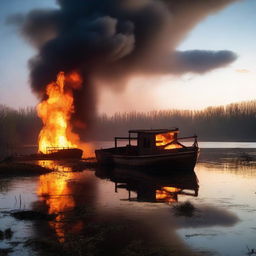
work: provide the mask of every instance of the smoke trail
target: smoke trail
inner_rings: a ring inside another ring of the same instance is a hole
[[[31,80],[32,90],[40,96],[44,97],[45,86],[56,77],[57,72],[61,70],[67,72],[74,70],[80,71],[84,79],[84,84],[81,91],[75,93],[75,103],[76,113],[73,120],[90,124],[95,114],[95,108],[97,100],[95,89],[94,79],[96,78],[109,85],[124,86],[125,82],[121,83],[117,82],[120,78],[123,82],[136,74],[183,74],[189,72],[202,73],[228,65],[236,59],[236,55],[232,51],[224,50],[215,52],[195,50],[182,52],[175,49],[181,43],[194,26],[210,14],[223,8],[237,0],[121,0],[58,0],[59,9],[51,10],[33,10],[24,17],[21,28],[23,34],[38,50],[38,55],[30,60]]]

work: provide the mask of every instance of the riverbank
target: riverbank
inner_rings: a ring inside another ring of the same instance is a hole
[[[52,170],[48,168],[39,166],[39,165],[29,163],[9,162],[1,162],[0,165],[0,177],[4,177],[4,178],[8,177],[17,176],[35,176],[45,174],[51,172]]]

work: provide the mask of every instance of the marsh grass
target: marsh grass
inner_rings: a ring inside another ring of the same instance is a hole
[[[174,214],[177,216],[181,216],[190,217],[194,216],[196,209],[196,208],[191,202],[187,201],[186,202],[175,205],[173,205]]]
[[[35,176],[48,173],[52,171],[50,169],[33,164],[24,163],[10,162],[6,162],[8,163],[2,162],[4,163],[0,163],[0,177],[21,176]]]
[[[70,256],[74,255],[79,256],[101,256],[105,255],[118,256],[162,256],[173,255],[169,248],[151,242],[148,238],[145,231],[140,229],[142,227],[136,227],[128,223],[124,224],[119,222],[109,222],[107,223],[100,223],[88,224],[82,232],[78,234],[68,234],[63,242],[48,238],[31,239],[26,242],[26,246],[30,246],[41,255],[48,256],[60,256],[58,255],[66,256]]]

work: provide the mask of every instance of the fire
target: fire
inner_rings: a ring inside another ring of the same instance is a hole
[[[43,175],[41,175],[38,180],[37,194],[41,202],[40,206],[47,210],[47,213],[56,215],[53,221],[48,222],[49,225],[55,233],[60,243],[65,242],[66,238],[73,234],[78,234],[84,227],[84,220],[82,215],[79,215],[79,219],[77,214],[82,213],[79,209],[83,209],[88,203],[94,203],[91,196],[81,194],[81,188],[88,188],[90,192],[89,195],[95,190],[95,183],[92,183],[95,176],[89,172],[82,173],[80,172],[74,172],[74,168],[64,163],[58,161],[46,160],[41,160],[37,161],[38,165],[52,169],[56,171]]]
[[[163,201],[167,203],[174,203],[178,201],[178,193],[182,191],[181,190],[180,188],[172,187],[162,187],[161,190],[156,190],[156,200]]]
[[[63,222],[64,217],[63,213],[67,211],[71,210],[75,207],[75,203],[73,198],[71,195],[71,190],[68,185],[68,181],[73,178],[75,178],[75,174],[70,172],[56,172],[48,175],[44,175],[40,176],[39,181],[39,185],[37,193],[46,204],[48,207],[48,214],[57,214],[55,221],[48,223],[53,229],[56,233],[57,237],[60,242],[64,242],[66,233],[65,230],[65,226]],[[51,162],[49,166],[51,168]],[[40,165],[43,163],[39,163]]]
[[[177,193],[181,191],[181,189],[180,188],[172,187],[162,187],[162,191],[163,190],[167,192],[173,193]]]
[[[40,176],[40,185],[37,192],[38,194],[39,195],[44,197],[49,208],[49,214],[53,214],[65,211],[65,210],[72,209],[75,205],[73,198],[70,195],[70,189],[68,186],[68,180],[72,179],[74,177],[74,173],[64,172],[59,173],[55,172],[57,173],[53,173],[50,175],[44,175]]]
[[[38,104],[37,109],[38,116],[42,119],[43,127],[39,135],[39,151],[43,153],[47,153],[47,148],[52,147],[77,147],[77,145],[73,142],[78,139],[78,135],[72,132],[72,127],[70,123],[71,116],[74,111],[74,107],[73,90],[80,88],[82,82],[81,78],[79,74],[75,72],[65,75],[63,71],[58,73],[56,82],[53,82],[47,85],[46,90],[47,99]]]
[[[172,132],[168,132],[170,133],[157,134],[156,137],[156,146],[159,147],[164,147],[164,149],[169,149],[182,148],[182,146],[176,143],[175,142],[176,138],[176,134]]]

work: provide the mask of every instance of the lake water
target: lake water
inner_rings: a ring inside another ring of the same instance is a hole
[[[224,143],[201,143],[201,154],[194,173],[154,176],[139,172],[122,169],[105,170],[101,169],[83,169],[75,167],[69,163],[46,161],[38,163],[43,166],[55,166],[55,172],[37,177],[31,177],[0,179],[0,230],[11,228],[14,232],[13,238],[0,240],[0,248],[13,248],[9,255],[34,255],[33,249],[24,245],[28,239],[43,236],[54,236],[62,243],[70,233],[78,234],[87,228],[88,222],[95,221],[94,218],[74,218],[74,215],[81,215],[81,209],[88,209],[104,223],[120,220],[138,224],[152,233],[153,239],[161,239],[174,250],[174,255],[194,255],[198,252],[202,255],[216,255],[235,256],[248,255],[248,249],[256,249],[256,156],[255,143]],[[10,210],[46,209],[49,214],[58,214],[54,221],[39,223],[31,221],[19,221],[10,216]],[[191,202],[196,209],[191,216],[180,216],[176,214],[173,206],[186,201]],[[102,147],[109,146],[109,143],[102,143]]]
[[[231,148],[248,148],[256,148],[256,142],[211,142],[199,141],[198,143],[200,148]],[[105,141],[101,142],[93,142],[94,147],[99,148],[112,147],[114,146],[114,142],[108,141]],[[186,145],[190,145],[194,142],[186,142],[185,140],[184,144]],[[122,142],[121,140],[120,145],[125,145],[125,142]]]

